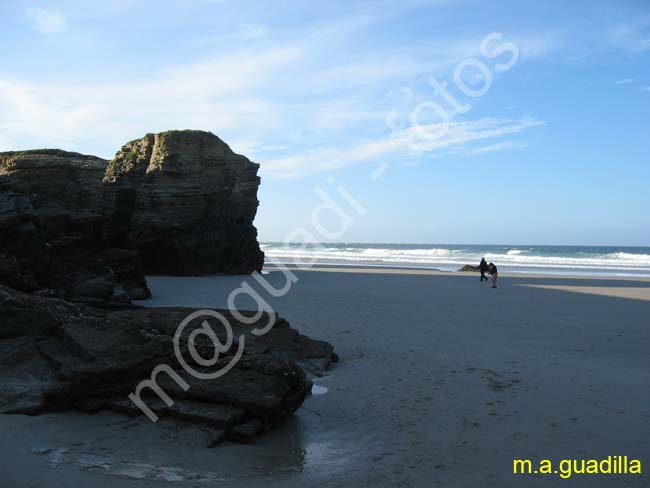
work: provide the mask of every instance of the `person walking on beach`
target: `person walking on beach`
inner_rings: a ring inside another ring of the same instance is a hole
[[[479,270],[481,275],[480,277],[480,281],[482,282],[485,280],[487,283],[488,279],[486,275],[485,277],[485,273],[488,269],[488,265],[484,257],[483,257],[480,262],[478,269]]]
[[[491,275],[492,279],[492,288],[497,288],[496,284],[498,275],[496,264],[495,266],[494,263],[490,263],[489,266],[489,274]]]

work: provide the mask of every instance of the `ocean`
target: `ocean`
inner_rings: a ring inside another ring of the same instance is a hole
[[[455,271],[467,264],[477,265],[482,257],[496,265],[500,271],[578,275],[600,275],[650,277],[650,247],[559,246],[517,245],[460,245],[438,244],[387,244],[331,243],[309,244],[267,242],[260,244],[268,263],[293,263],[299,260],[310,263],[336,265],[406,267]]]

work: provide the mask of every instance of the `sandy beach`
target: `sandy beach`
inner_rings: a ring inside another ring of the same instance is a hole
[[[148,277],[154,298],[143,303],[149,306],[225,307],[227,294],[245,279],[302,333],[333,343],[341,361],[315,382],[319,387],[292,419],[251,445],[224,444],[214,449],[206,449],[207,434],[197,427],[123,417],[116,414],[55,413],[34,417],[1,415],[0,479],[6,488],[87,486],[108,487],[223,486],[322,486],[390,486],[413,487],[448,486],[557,486],[568,482],[555,475],[512,475],[513,459],[599,459],[611,455],[626,455],[650,466],[650,327],[650,279],[587,278],[501,274],[498,290],[478,281],[478,275],[407,270],[321,267],[294,271],[299,280],[283,298],[272,298],[249,276],[218,276],[193,278]],[[646,475],[573,475],[567,486],[648,486]],[[278,289],[285,283],[283,274],[273,270],[265,277]]]

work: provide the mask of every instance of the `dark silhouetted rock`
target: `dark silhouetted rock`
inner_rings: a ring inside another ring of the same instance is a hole
[[[151,296],[136,251],[110,248],[103,234],[103,218],[96,210],[100,186],[108,162],[95,157],[58,150],[34,150],[0,153],[0,257],[0,283],[25,291],[46,289],[57,290],[67,299],[102,306],[125,305],[132,299],[141,299]],[[99,288],[92,284],[105,283]]]
[[[478,266],[470,265],[466,265],[459,269],[458,268],[458,272],[479,272],[479,270]]]
[[[225,142],[210,132],[185,130],[151,134],[123,146],[108,166],[102,188],[102,209],[106,223],[106,234],[114,247],[138,249],[146,274],[199,275],[221,272],[230,273],[250,273],[261,269],[264,255],[259,248],[253,220],[257,210],[258,166],[243,156],[234,153]]]
[[[46,239],[37,213],[28,197],[18,194],[11,190],[15,180],[6,176],[0,176],[0,253],[2,257],[2,264],[0,274],[0,284],[4,284],[26,291],[38,288],[35,274],[46,275],[50,270],[50,253],[46,243]]]
[[[128,397],[140,382],[150,378],[154,367],[164,363],[175,371],[190,385],[186,391],[165,372],[157,376],[157,383],[174,402],[170,406],[149,387],[142,390],[142,400],[157,415],[205,425],[215,430],[214,446],[225,439],[241,442],[250,442],[289,416],[300,406],[312,388],[308,375],[321,374],[336,358],[331,345],[302,336],[280,317],[264,314],[254,324],[243,324],[228,310],[218,310],[231,325],[235,340],[231,349],[223,355],[212,369],[199,365],[192,358],[187,347],[189,334],[205,320],[221,343],[226,343],[226,331],[222,324],[209,316],[198,319],[184,330],[180,340],[183,357],[191,367],[202,373],[213,372],[230,363],[240,342],[245,341],[244,354],[226,374],[211,380],[198,379],[188,373],[176,360],[172,338],[180,322],[194,310],[183,308],[134,308],[126,310],[98,309],[0,287],[0,412],[35,415],[47,411],[59,411],[73,408],[92,413],[104,408],[130,415],[142,415],[141,411]],[[213,357],[215,350],[212,341],[196,341],[197,350],[203,359]],[[252,334],[254,328],[262,329],[270,319],[275,326],[262,336]],[[298,364],[305,365],[308,374]]]
[[[170,405],[151,388],[144,388],[141,399],[156,415],[205,425],[212,433],[211,447],[226,439],[248,443],[293,413],[311,390],[311,377],[322,374],[337,357],[330,344],[302,336],[278,315],[261,314],[254,323],[243,324],[231,310],[218,311],[232,327],[232,347],[221,355],[211,371],[205,363],[228,338],[222,323],[204,316],[195,327],[207,324],[221,344],[217,345],[201,334],[193,347],[201,358],[189,355],[190,326],[180,336],[181,351],[188,365],[177,361],[173,340],[177,327],[193,310],[185,308],[140,308],[130,302],[151,297],[143,272],[194,275],[219,272],[248,273],[262,269],[264,254],[260,251],[253,222],[257,207],[258,165],[237,154],[212,133],[196,131],[170,131],[127,143],[110,164],[98,158],[57,150],[42,150],[0,153],[0,412],[36,415],[42,412],[75,409],[90,413],[105,409],[137,416],[142,412],[127,396],[160,365],[168,365],[190,388],[184,390],[168,373],[157,376],[159,386],[175,401]],[[224,375],[210,381],[188,373],[188,366],[203,374],[229,366],[241,345],[244,353]],[[252,331],[265,329],[270,320],[275,325],[260,337]]]
[[[15,256],[11,255],[0,254],[0,283],[4,284],[13,288],[24,291],[28,291],[33,287],[30,284],[28,279],[22,275],[20,266]]]

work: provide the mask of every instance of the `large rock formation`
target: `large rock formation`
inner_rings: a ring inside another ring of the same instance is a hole
[[[90,308],[51,298],[38,297],[0,286],[0,412],[31,414],[75,408],[91,413],[105,408],[130,415],[141,415],[142,411],[127,397],[143,381],[152,378],[152,370],[159,365],[167,365],[190,385],[186,391],[167,373],[160,373],[155,379],[164,392],[175,402],[168,406],[150,387],[142,389],[142,400],[158,417],[172,417],[209,426],[215,429],[215,440],[228,439],[239,442],[248,442],[289,416],[299,407],[312,388],[305,372],[317,375],[337,359],[331,345],[299,335],[284,319],[272,315],[275,325],[263,336],[252,335],[253,328],[261,329],[269,319],[268,314],[260,317],[259,323],[242,324],[228,310],[219,311],[231,324],[236,344],[244,336],[244,354],[227,373],[215,379],[197,379],[179,364],[174,353],[172,338],[178,326],[193,310],[181,308],[139,308],[117,311]],[[227,352],[212,369],[202,369],[187,351],[187,339],[193,328],[204,326],[204,318],[222,344],[226,342],[225,328],[213,319],[204,317],[185,329],[180,340],[183,357],[191,367],[203,372],[214,372],[231,362],[237,345]],[[214,357],[214,344],[211,340],[197,341],[197,350],[204,359]]]
[[[274,327],[261,337],[251,332],[266,325],[269,315],[261,317],[258,324],[243,324],[228,311],[220,311],[232,327],[235,341],[214,369],[228,363],[244,336],[244,355],[228,373],[212,381],[200,381],[185,371],[175,357],[172,338],[179,323],[193,310],[180,308],[139,308],[130,301],[150,297],[140,258],[148,272],[187,275],[219,272],[246,273],[261,269],[263,259],[252,223],[257,207],[258,165],[237,154],[212,133],[194,131],[176,131],[146,136],[124,146],[110,164],[98,158],[57,150],[43,150],[0,153],[0,413],[37,414],[44,411],[77,408],[91,413],[104,408],[131,415],[142,413],[127,397],[141,381],[151,378],[152,369],[161,364],[170,365],[191,387],[186,391],[165,374],[158,383],[176,402],[170,406],[147,389],[142,398],[155,414],[208,425],[215,431],[215,441],[226,439],[247,442],[290,415],[301,405],[311,385],[307,375],[321,373],[336,358],[331,345],[299,335],[285,320],[273,315]],[[213,358],[216,344],[203,341],[196,345],[200,357]],[[222,344],[226,342],[224,327],[207,321]],[[181,339],[186,353],[188,330]],[[190,366],[200,370],[198,358]]]
[[[59,208],[76,211],[94,211],[97,207],[100,185],[109,162],[100,158],[56,149],[41,149],[0,153],[0,175],[11,174],[14,178],[13,191],[29,196],[34,206],[38,208]]]
[[[25,291],[37,291],[46,289],[63,298],[98,305],[124,305],[131,299],[143,299],[150,296],[137,253],[132,250],[111,248],[103,237],[103,216],[96,212],[100,187],[107,161],[94,157],[57,150],[36,150],[0,153],[0,279],[0,283]]]
[[[107,237],[114,246],[138,249],[146,274],[199,275],[219,272],[232,273],[249,273],[262,268],[263,256],[256,239],[257,233],[253,223],[258,203],[256,194],[260,179],[257,175],[258,165],[235,153],[221,139],[209,132],[187,130],[150,134],[124,145],[107,167],[102,189],[102,209],[105,217]]]

